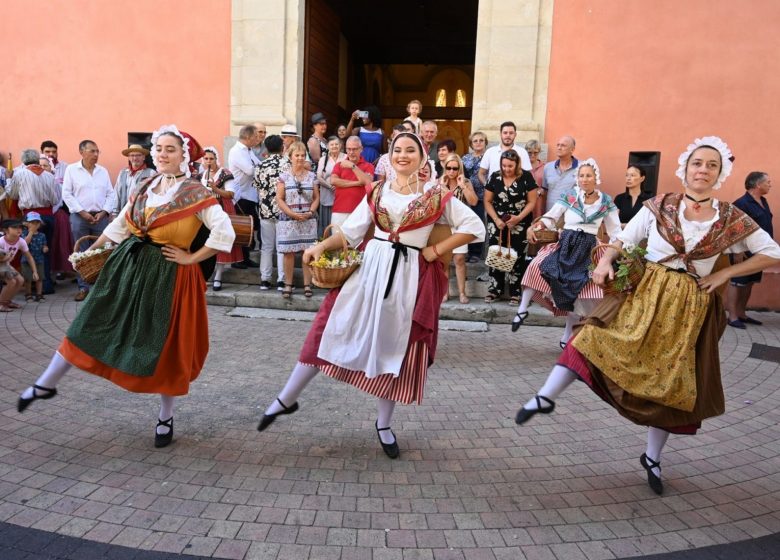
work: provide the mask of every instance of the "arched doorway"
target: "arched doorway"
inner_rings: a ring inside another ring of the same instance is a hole
[[[391,2],[367,2],[359,0],[307,0],[305,17],[304,82],[302,122],[308,126],[312,113],[324,112],[329,119],[329,132],[334,131],[338,123],[347,121],[351,112],[367,105],[378,105],[386,132],[406,117],[406,106],[413,98],[422,101],[424,107],[421,117],[436,121],[439,127],[439,139],[453,138],[462,154],[466,150],[471,124],[478,1],[472,1],[455,4],[446,0],[395,0]],[[444,90],[443,97],[436,94]]]

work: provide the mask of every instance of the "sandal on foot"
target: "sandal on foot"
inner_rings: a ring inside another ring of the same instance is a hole
[[[36,298],[32,295],[34,294],[28,293],[30,294],[25,294],[25,301],[28,302],[32,301]]]
[[[520,312],[516,313],[516,317],[511,324],[511,328],[512,332],[516,332],[524,323],[530,312],[526,311],[524,312]]]
[[[6,313],[14,311],[14,310],[4,304],[0,304],[0,313]]]
[[[518,425],[523,424],[537,413],[548,414],[554,410],[555,406],[555,402],[548,398],[541,395],[536,395],[535,397],[537,408],[529,410],[530,409],[521,408],[517,413],[515,420]],[[546,407],[542,407],[541,399],[550,404]]]
[[[36,295],[35,298],[35,302],[45,302],[46,300],[45,296],[43,295]]]
[[[158,433],[155,427],[155,440],[154,444],[155,448],[162,448],[168,446],[173,440],[173,417],[172,417],[165,421],[158,419],[157,427],[162,426],[169,428],[169,430],[167,433],[163,434]]]
[[[467,297],[465,293],[461,293],[459,296],[459,300],[461,304],[468,304],[470,301],[468,297]]]
[[[304,295],[306,298],[310,298],[313,296],[313,292],[311,286],[309,285],[305,285],[304,288]]]
[[[285,284],[285,286],[283,290],[282,291],[282,297],[285,299],[290,299],[292,295],[293,290],[293,286],[289,284]]]
[[[33,393],[32,397],[28,398],[19,397],[17,405],[17,411],[20,413],[24,411],[34,400],[40,399],[45,400],[53,398],[57,393],[57,388],[48,388],[35,384],[31,387],[33,388]],[[38,394],[38,391],[42,391],[42,394]]]
[[[491,303],[497,300],[498,299],[498,295],[490,293],[488,293],[485,297],[484,299],[485,303]]]
[[[661,471],[660,465],[660,461],[655,461],[651,459],[644,453],[640,457],[640,463],[647,472],[647,476],[648,484],[650,487],[656,494],[661,495],[663,491],[663,485],[660,477],[655,474],[652,469],[657,468]]]
[[[4,302],[5,306],[11,309],[20,309],[23,307],[22,306],[11,301],[6,301],[8,302]]]
[[[378,423],[375,423],[375,425],[381,446],[384,452],[389,458],[394,459],[398,458],[400,455],[400,451],[399,447],[397,443],[397,439],[392,431],[390,427],[382,428],[378,428]],[[389,430],[394,438],[393,443],[387,444],[383,442],[379,433],[379,432],[386,431]]]
[[[511,305],[518,306],[520,303],[520,297],[516,296],[512,296],[509,301],[509,305]]]
[[[297,401],[288,407],[278,398],[276,400],[282,408],[281,411],[271,414],[264,414],[257,428],[258,431],[263,431],[274,422],[277,416],[282,415],[288,415],[297,411],[299,407]]]

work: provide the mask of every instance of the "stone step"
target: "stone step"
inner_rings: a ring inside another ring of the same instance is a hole
[[[304,298],[302,287],[295,288],[291,299],[284,299],[276,289],[261,291],[254,285],[223,283],[223,289],[215,293],[209,286],[206,297],[208,304],[233,308],[239,307],[260,308],[294,311],[317,311],[327,291],[315,288],[313,298]],[[468,304],[460,304],[456,299],[452,299],[441,306],[440,318],[445,320],[468,321],[478,321],[497,324],[507,324],[511,322],[516,312],[516,305],[510,305],[507,300],[501,300],[487,305],[481,298],[475,298]],[[525,324],[536,326],[563,326],[565,320],[534,304],[529,311]]]

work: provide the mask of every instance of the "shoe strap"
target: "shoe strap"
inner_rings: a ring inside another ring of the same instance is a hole
[[[33,395],[35,398],[35,389],[39,390],[44,391],[48,393],[56,392],[56,388],[49,388],[34,384],[33,387]]]
[[[383,428],[378,428],[378,426],[376,426],[377,433],[378,432],[384,431],[391,430],[391,428],[390,426]]]
[[[289,409],[289,407],[284,404],[278,397],[277,399],[277,401],[284,411],[288,411]]]
[[[541,400],[542,400],[546,401],[549,405],[553,406],[556,404],[552,400],[544,396],[540,395],[536,395],[535,398],[537,406],[538,409],[542,409],[542,405]]]
[[[164,420],[158,419],[157,427],[158,426],[163,426],[172,429],[173,420],[173,416],[167,420],[163,421]]]
[[[644,454],[644,458],[648,469],[652,469],[657,468],[661,471],[660,461],[655,461],[652,459],[646,454]]]

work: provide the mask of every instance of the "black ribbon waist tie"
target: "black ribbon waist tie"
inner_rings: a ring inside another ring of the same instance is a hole
[[[394,250],[393,260],[391,265],[390,274],[386,289],[384,294],[383,299],[387,299],[393,284],[394,279],[397,269],[398,262],[401,255],[403,255],[405,261],[408,261],[408,248],[417,251],[421,251],[421,248],[416,247],[403,244],[399,241],[392,241],[389,239],[385,239],[376,237],[373,239],[380,241],[391,243]]]
[[[133,255],[134,260],[137,260],[137,256],[140,251],[143,247],[147,245],[160,248],[164,247],[164,244],[159,244],[154,242],[147,236],[141,237],[136,235],[137,242],[132,245],[128,251],[130,255]]]

